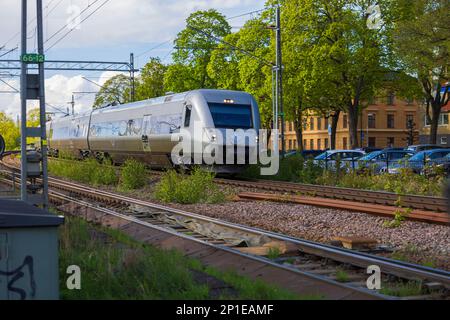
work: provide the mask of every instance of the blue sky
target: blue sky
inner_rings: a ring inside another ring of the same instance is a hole
[[[69,21],[80,22],[70,19],[82,11],[81,20],[97,9],[99,10],[80,24],[80,28],[72,31],[46,53],[46,59],[51,60],[85,60],[128,61],[130,52],[135,53],[137,66],[142,67],[150,56],[157,56],[167,63],[171,58],[172,42],[178,32],[185,27],[185,20],[189,14],[197,10],[214,8],[228,17],[232,17],[263,8],[265,0],[108,0],[43,0],[44,12],[44,40],[50,39],[45,44],[47,49],[70,30],[65,26]],[[113,73],[86,72],[46,72],[46,88],[47,102],[58,107],[66,108],[73,91],[96,91],[98,87],[81,78],[85,76],[96,82],[103,83]],[[0,56],[20,44],[20,0],[0,0],[0,47],[5,46],[0,52]],[[0,111],[4,111],[13,116],[19,113],[20,96],[16,94],[0,94]],[[29,52],[33,52],[36,44],[34,13],[35,12],[34,1],[30,1],[28,34],[29,38],[28,42]],[[90,108],[94,95],[76,96],[76,111],[82,111]],[[235,31],[253,15],[245,16],[228,20]],[[18,78],[0,77],[14,87],[19,88]],[[20,49],[1,57],[0,59],[18,59]],[[7,89],[6,85],[0,83],[0,91]],[[49,38],[60,29],[62,30],[52,38]],[[159,45],[158,49],[149,50]]]

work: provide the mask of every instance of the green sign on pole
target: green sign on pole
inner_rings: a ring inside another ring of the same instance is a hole
[[[21,55],[21,61],[25,63],[35,64],[38,63],[43,63],[45,60],[45,55],[41,54],[29,53],[31,54],[27,54]]]

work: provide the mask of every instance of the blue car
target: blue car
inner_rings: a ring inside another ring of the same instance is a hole
[[[383,149],[385,150],[375,151],[370,153],[364,156],[359,159],[355,168],[359,172],[369,171],[373,173],[379,173],[383,167],[389,167],[394,164],[398,163],[402,159],[408,158],[414,155],[414,152],[406,150],[396,149]]]
[[[410,169],[415,173],[421,174],[426,166],[431,162],[437,159],[442,158],[446,156],[450,153],[450,149],[433,149],[431,150],[427,150],[419,152],[410,158],[406,160],[400,160],[398,163],[383,167],[381,170],[383,172],[387,172],[393,174],[398,174],[402,168],[406,168]]]
[[[352,167],[356,164],[358,159],[364,155],[364,151],[350,150],[328,150],[314,158],[313,163],[318,166],[328,169],[335,169],[336,163],[340,162],[340,168],[348,167]]]

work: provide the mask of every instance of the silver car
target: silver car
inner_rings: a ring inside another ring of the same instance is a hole
[[[336,168],[336,163],[340,161],[340,168],[345,167],[352,167],[356,166],[358,159],[365,155],[364,151],[350,150],[328,150],[319,155],[320,156],[315,157],[313,162],[314,164],[326,169],[332,169]]]

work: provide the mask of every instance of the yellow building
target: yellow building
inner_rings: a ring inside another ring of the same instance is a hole
[[[419,110],[420,108],[416,101],[407,101],[397,98],[392,94],[388,96],[375,99],[369,103],[363,111],[358,124],[358,142],[360,147],[374,147],[378,148],[393,147],[405,147],[407,143],[408,120],[412,120],[415,125],[415,143],[419,143]],[[328,133],[328,124],[331,123],[331,118],[329,119],[315,115],[311,115],[304,119],[303,144],[305,150],[321,150],[330,148],[330,137]],[[350,148],[349,141],[349,134],[348,117],[346,113],[341,112],[337,127],[336,138],[336,149],[345,149]],[[285,145],[286,150],[297,149],[298,145],[294,128],[293,123],[286,122]]]
[[[443,146],[450,146],[450,129],[449,120],[450,104],[443,107],[440,115],[438,127],[437,137],[436,144],[439,144]],[[425,111],[424,107],[420,109],[419,117],[420,127],[420,135],[419,137],[420,143],[425,143],[423,144],[429,143],[430,125],[427,120]]]

